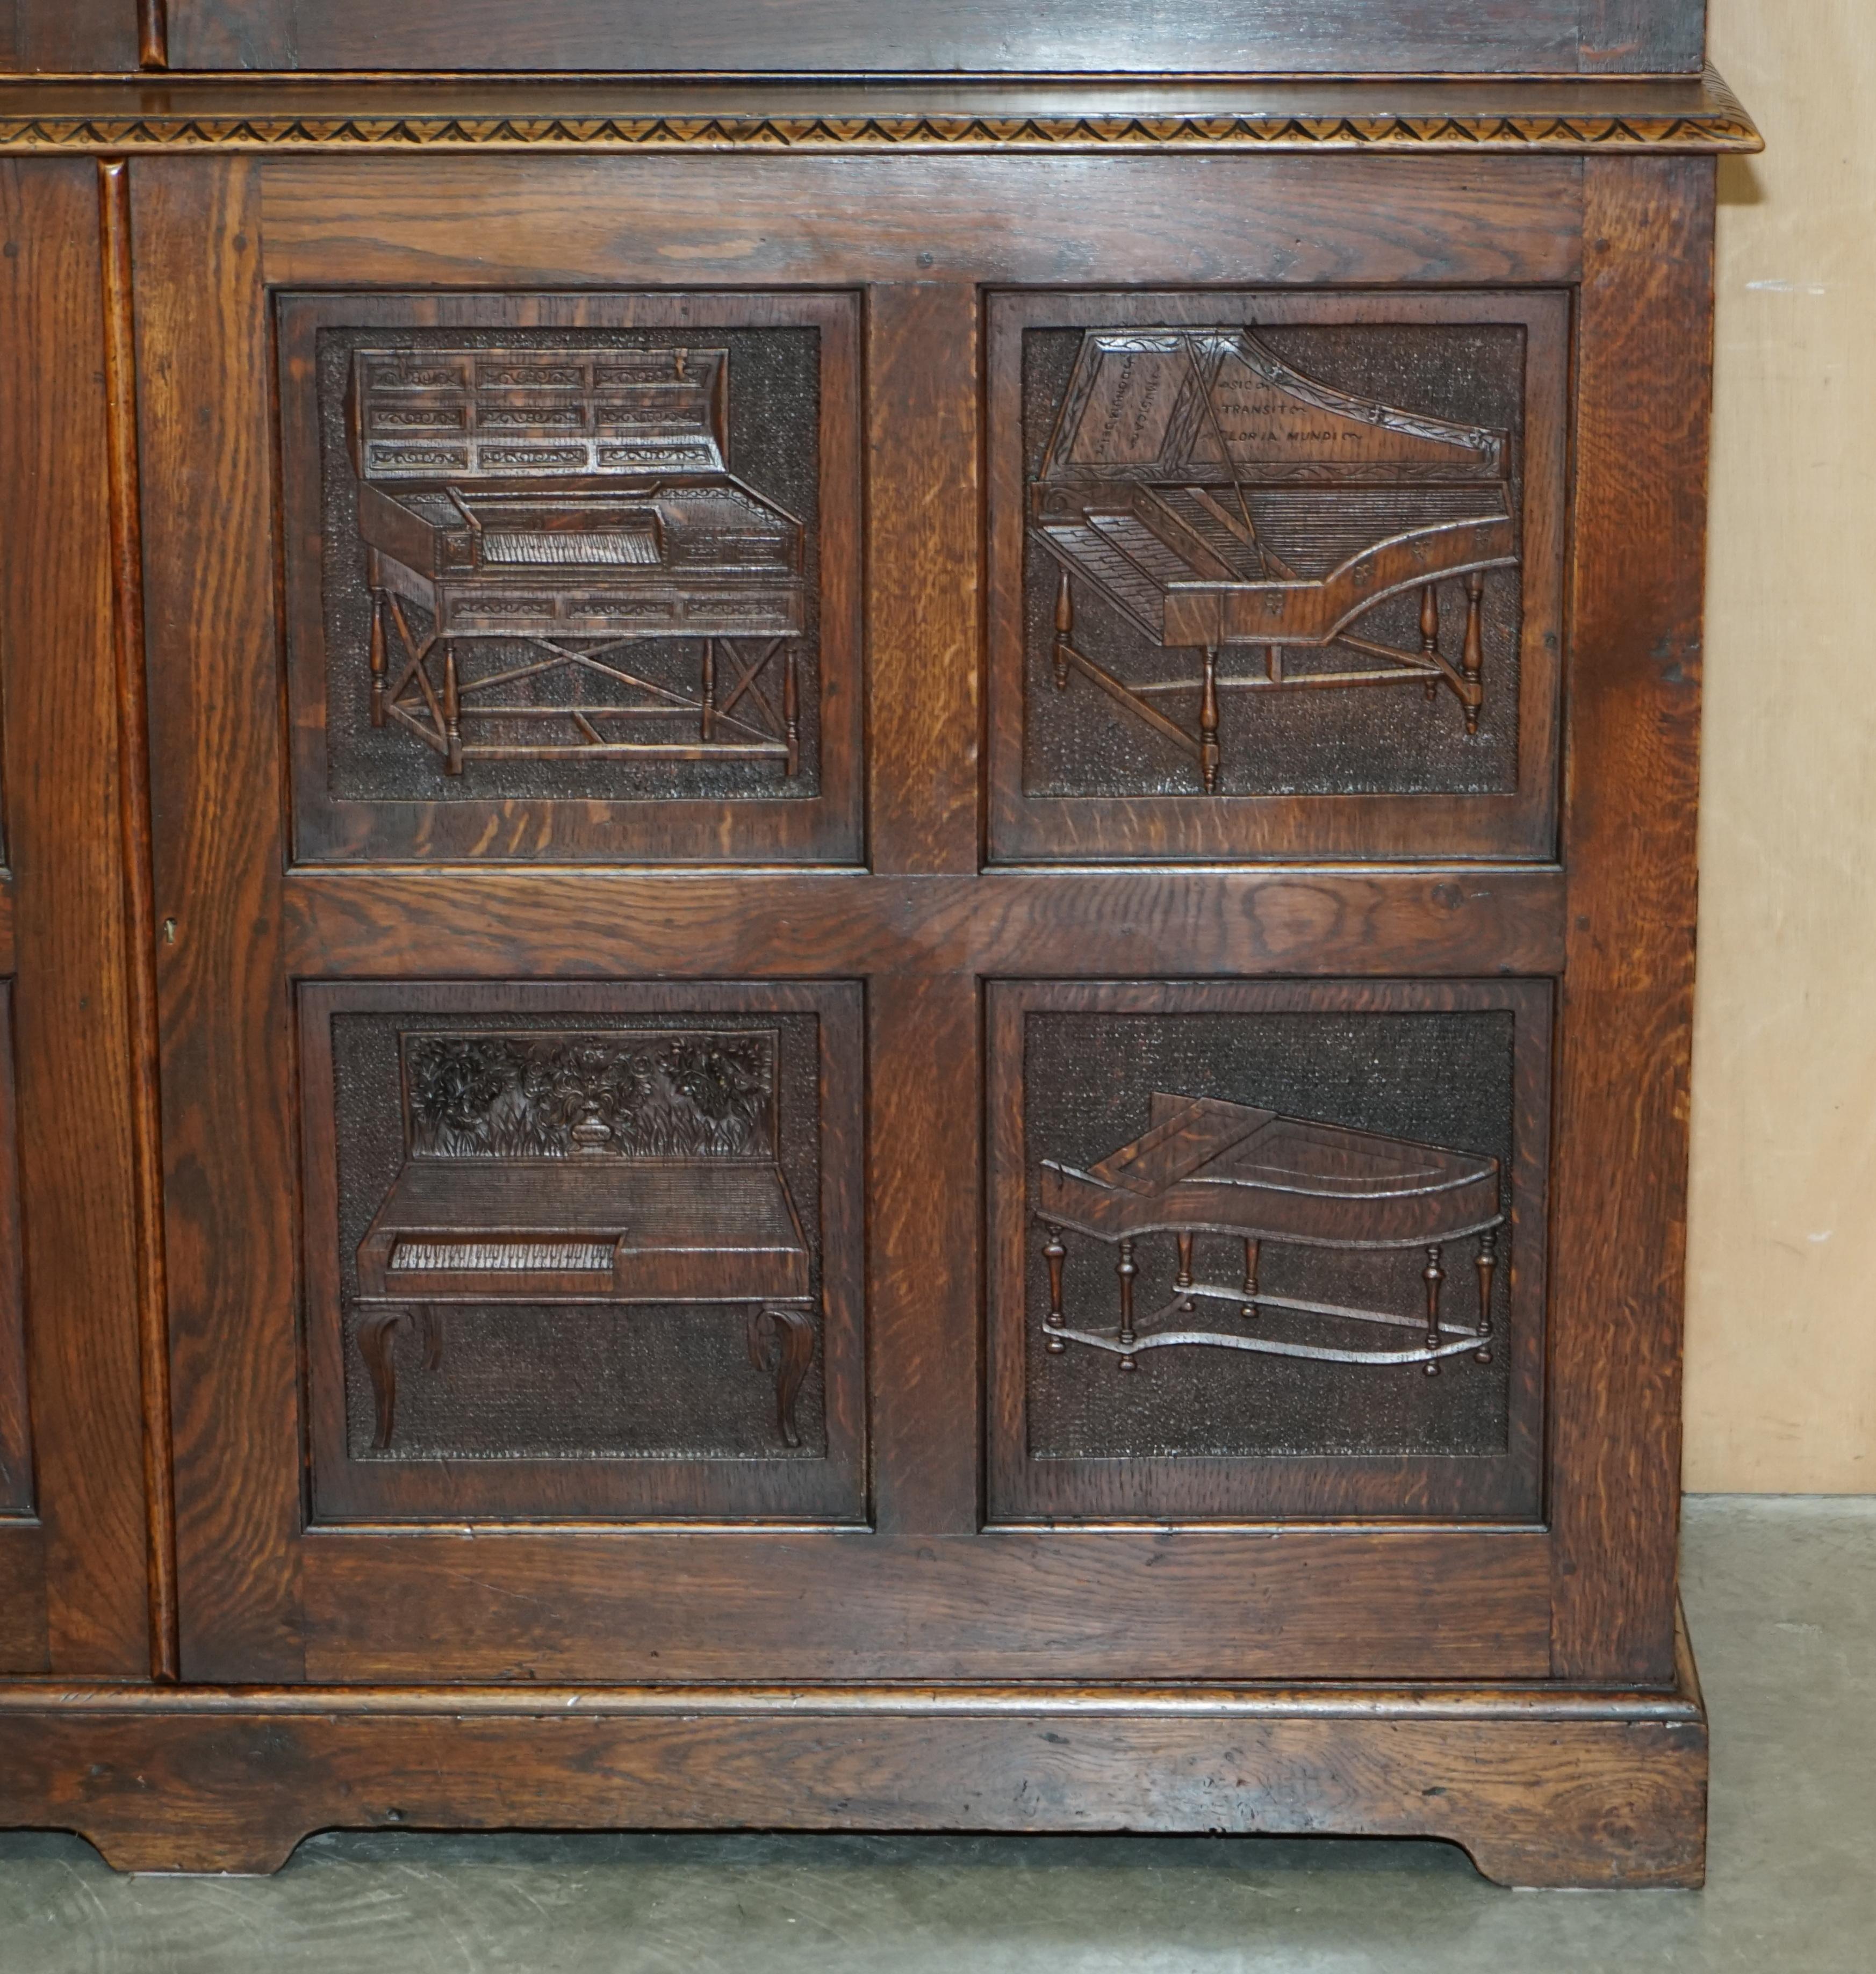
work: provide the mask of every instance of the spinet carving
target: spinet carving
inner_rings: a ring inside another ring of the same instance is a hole
[[[461,776],[478,762],[557,759],[770,762],[792,780],[802,766],[799,642],[807,621],[803,524],[729,471],[727,348],[425,345],[359,348],[352,353],[346,411],[372,606],[369,654],[372,724],[398,726],[436,753],[445,775]],[[633,646],[674,639],[696,648],[698,684],[694,696],[630,663]],[[546,696],[553,680],[576,672],[602,682],[601,693]],[[493,664],[470,653],[491,642],[509,647]],[[512,688],[533,681],[524,705]]]
[[[1135,1372],[1141,1354],[1156,1349],[1195,1346],[1359,1366],[1415,1366],[1436,1376],[1444,1360],[1468,1353],[1482,1364],[1492,1362],[1492,1292],[1504,1216],[1497,1159],[1301,1118],[1244,1103],[1154,1092],[1147,1131],[1085,1171],[1053,1159],[1042,1161],[1036,1216],[1044,1231],[1049,1285],[1047,1350],[1058,1356],[1073,1342],[1113,1354],[1122,1372]],[[1372,1309],[1272,1293],[1259,1281],[1264,1244],[1417,1253],[1425,1312]],[[1077,1232],[1115,1249],[1118,1314],[1111,1328],[1075,1321],[1064,1305],[1065,1230]],[[1134,1307],[1137,1241],[1169,1234],[1178,1253],[1172,1297],[1162,1307],[1141,1315]],[[1471,1322],[1455,1321],[1444,1300],[1448,1243],[1473,1239],[1478,1300]],[[1299,1328],[1345,1334],[1358,1325],[1421,1333],[1417,1343],[1355,1345],[1282,1333]],[[1201,1236],[1231,1241],[1234,1277],[1227,1284],[1201,1279]],[[1240,1326],[1208,1329],[1185,1323],[1202,1303],[1223,1306]]]
[[[1218,793],[1223,763],[1219,709],[1222,694],[1419,685],[1430,701],[1445,690],[1458,704],[1467,735],[1476,735],[1487,693],[1483,628],[1488,572],[1519,566],[1506,432],[1399,409],[1315,382],[1245,327],[1146,327],[1087,330],[1028,502],[1031,537],[1056,567],[1051,674],[1059,692],[1078,674],[1195,762],[1205,792]],[[1134,679],[1090,653],[1077,635],[1077,591],[1093,589],[1154,648],[1193,654],[1189,671]],[[1367,634],[1363,620],[1402,595],[1418,596],[1418,643],[1407,648]],[[1235,669],[1228,654],[1248,648],[1256,662]],[[1330,662],[1287,661],[1285,653],[1330,654]]]
[[[801,1444],[794,1411],[816,1343],[808,1246],[779,1160],[776,1035],[771,1030],[409,1033],[399,1037],[406,1156],[357,1251],[359,1350],[372,1383],[377,1451],[391,1448],[396,1429],[398,1340],[414,1336],[430,1371],[442,1365],[442,1311],[454,1306],[723,1304],[745,1311],[750,1361],[775,1379],[778,1431],[789,1448]]]

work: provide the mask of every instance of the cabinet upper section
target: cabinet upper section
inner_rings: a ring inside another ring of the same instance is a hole
[[[563,73],[812,75],[1696,74],[1704,61],[1705,0],[537,0],[524,7],[508,0],[15,0],[0,9],[0,70],[31,74],[121,73],[137,68],[212,71]]]

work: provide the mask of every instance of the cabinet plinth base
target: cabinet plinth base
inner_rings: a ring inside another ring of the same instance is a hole
[[[1704,1877],[1707,1744],[1707,1718],[1684,1634],[1675,1687],[1657,1694],[1476,1685],[891,1688],[147,1688],[21,1682],[0,1686],[0,1825],[74,1830],[122,1871],[264,1873],[279,1868],[304,1836],[326,1828],[721,1828],[1353,1835],[1445,1838],[1464,1848],[1485,1877],[1517,1886],[1698,1886]]]

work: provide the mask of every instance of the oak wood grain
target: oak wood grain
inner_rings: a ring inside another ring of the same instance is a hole
[[[1435,1664],[1451,1678],[1540,1675],[1549,1663],[1547,1542],[1540,1533],[1445,1529],[1370,1531],[1268,1529],[1022,1530],[969,1534],[671,1530],[642,1536],[593,1530],[318,1533],[303,1548],[308,1678],[398,1682],[517,1678],[761,1680],[1402,1677]]]
[[[182,1669],[185,1677],[299,1677],[294,1539],[300,1517],[298,1418],[291,1027],[278,952],[284,838],[279,762],[283,720],[274,606],[273,502],[257,169],[246,160],[165,159],[137,166],[133,189],[156,913],[175,929],[159,945],[166,1179]]]
[[[1694,930],[1704,487],[1710,407],[1711,165],[1666,161],[1586,170],[1586,277],[1581,306],[1571,751],[1563,839],[1571,878],[1561,1029],[1554,1187],[1551,1509],[1556,1542],[1556,1669],[1560,1677],[1665,1680],[1671,1675],[1679,1474],[1681,1310]]]
[[[976,981],[967,972],[876,978],[870,988],[869,1302],[873,1369],[874,1525],[887,1534],[968,1534],[979,1518],[979,1313],[980,1018]]]
[[[1538,1885],[1697,1885],[1702,1879],[1707,1739],[1705,1712],[1684,1633],[1672,1692],[1570,1694],[1501,1684],[1407,1686],[848,1688],[199,1690],[0,1687],[0,1821],[78,1829],[120,1869],[276,1870],[303,1835],[319,1827],[514,1827],[517,1814],[549,1828],[613,1824],[622,1792],[638,1828],[967,1828],[1318,1832],[1447,1837],[1500,1883]]]
[[[133,1210],[137,1273],[137,1319],[143,1418],[143,1459],[152,1676],[168,1681],[179,1677],[167,1295],[163,1247],[156,918],[153,889],[139,487],[136,443],[133,257],[128,162],[103,161],[99,175],[110,492],[120,850],[123,889],[124,984],[130,1041],[129,1103],[136,1189]]]
[[[876,872],[974,871],[979,863],[977,779],[979,742],[978,422],[979,298],[973,286],[930,284],[879,285],[869,290],[867,316],[869,431],[870,864]]]
[[[286,286],[838,285],[907,281],[1087,284],[1120,267],[1130,284],[1193,286],[1264,283],[1541,284],[1573,281],[1580,266],[1581,162],[1574,158],[1473,159],[1265,156],[779,157],[280,159],[262,164],[267,280]]]
[[[576,979],[641,972],[662,976],[941,973],[1153,976],[1175,953],[1183,974],[1544,974],[1562,961],[1562,874],[1543,869],[1199,871],[1147,867],[1127,871],[999,871],[981,877],[766,873],[759,885],[723,871],[664,880],[622,872],[292,872],[284,887],[287,964],[307,976],[423,970],[477,977],[514,977],[533,969]]]
[[[18,958],[11,1035],[21,1122],[19,1210],[50,1663],[61,1671],[143,1674],[149,1670],[135,1252],[126,1206],[134,1181],[128,1096],[133,1075],[125,993],[112,628],[112,547],[108,509],[99,208],[97,167],[76,159],[0,166],[0,468],[8,551],[0,560],[0,687],[5,704],[4,780]]]

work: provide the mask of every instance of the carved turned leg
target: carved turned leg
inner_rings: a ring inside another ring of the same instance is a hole
[[[1437,587],[1430,582],[1422,588],[1419,624],[1422,655],[1435,669],[1429,669],[1425,680],[1424,690],[1425,699],[1431,703],[1436,697],[1438,683],[1438,670],[1439,618]]]
[[[1474,1353],[1477,1362],[1487,1365],[1493,1360],[1490,1342],[1492,1334],[1491,1299],[1496,1261],[1497,1229],[1488,1228],[1481,1235],[1474,1264],[1478,1280],[1479,1300],[1477,1330],[1481,1344]]]
[[[1120,1241],[1117,1271],[1119,1288],[1120,1310],[1119,1340],[1127,1353],[1119,1359],[1119,1369],[1130,1373],[1138,1368],[1131,1351],[1136,1339],[1133,1326],[1133,1283],[1139,1271],[1134,1261],[1134,1241],[1130,1238]]]
[[[1485,575],[1481,570],[1469,572],[1465,579],[1468,607],[1461,664],[1464,682],[1465,727],[1468,735],[1476,734],[1484,700],[1481,610]]]
[[[1438,1376],[1439,1365],[1435,1355],[1441,1346],[1440,1309],[1441,1287],[1445,1277],[1441,1264],[1442,1249],[1436,1244],[1426,1248],[1427,1264],[1423,1273],[1426,1294],[1428,1333],[1425,1344],[1430,1356],[1424,1368],[1427,1376]]]
[[[815,1329],[811,1316],[800,1310],[765,1305],[756,1310],[749,1320],[748,1340],[751,1360],[758,1369],[772,1370],[776,1379],[778,1427],[785,1445],[793,1449],[801,1444],[795,1413],[796,1400],[813,1358]],[[774,1344],[772,1366],[769,1345]]]
[[[1064,1327],[1064,1267],[1066,1251],[1058,1225],[1046,1225],[1048,1239],[1044,1251],[1048,1269],[1050,1306],[1045,1327],[1053,1333]],[[1059,1335],[1049,1335],[1045,1346],[1050,1354],[1063,1355],[1067,1346]]]
[[[713,739],[717,715],[716,655],[714,638],[706,638],[704,641],[701,666],[700,739],[707,743]]]
[[[357,1333],[358,1345],[371,1379],[375,1404],[376,1424],[373,1451],[385,1451],[390,1448],[395,1428],[397,1383],[395,1348],[397,1336],[412,1323],[410,1313],[404,1309],[373,1312],[360,1320]]]
[[[784,726],[787,749],[785,773],[789,779],[798,776],[800,759],[798,659],[795,648],[791,643],[785,651],[784,660],[783,699]]]
[[[464,772],[463,747],[460,726],[460,692],[457,658],[453,642],[445,646],[444,689],[442,700],[446,747],[445,772],[458,777]]]
[[[1248,1320],[1255,1320],[1260,1314],[1257,1301],[1261,1242],[1256,1238],[1246,1238],[1244,1243],[1244,1294],[1246,1300],[1240,1312],[1241,1318]]]
[[[1208,646],[1204,648],[1200,721],[1200,761],[1205,793],[1210,795],[1216,792],[1221,759],[1218,739],[1219,708],[1217,685],[1217,653],[1215,647]]]
[[[1055,687],[1059,691],[1067,689],[1069,669],[1067,651],[1072,638],[1074,619],[1073,598],[1069,575],[1064,568],[1060,573],[1055,608],[1055,638],[1053,652],[1053,664]]]
[[[370,717],[373,727],[382,727],[386,723],[385,697],[388,657],[385,625],[386,602],[382,589],[372,589],[369,654],[371,680]]]
[[[1195,1235],[1189,1231],[1179,1233],[1176,1237],[1178,1259],[1175,1287],[1179,1290],[1190,1289],[1193,1282],[1193,1253]],[[1195,1305],[1189,1297],[1182,1306],[1185,1311],[1190,1312]]]

